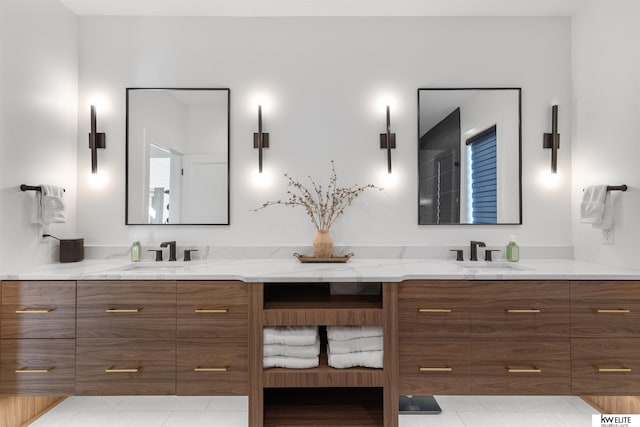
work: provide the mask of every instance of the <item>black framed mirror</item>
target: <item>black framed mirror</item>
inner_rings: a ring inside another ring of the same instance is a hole
[[[522,224],[521,141],[521,88],[419,88],[418,96],[418,223],[422,225],[441,224]]]
[[[126,88],[127,108],[126,157],[126,209],[125,216],[127,225],[229,225],[229,190],[230,88]]]

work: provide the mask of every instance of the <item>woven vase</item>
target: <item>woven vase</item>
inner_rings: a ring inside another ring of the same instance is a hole
[[[314,253],[314,257],[319,258],[329,258],[332,256],[333,246],[333,241],[329,230],[318,230],[313,242]]]

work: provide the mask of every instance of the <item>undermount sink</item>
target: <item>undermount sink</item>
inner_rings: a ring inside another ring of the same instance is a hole
[[[186,267],[189,263],[174,261],[168,261],[164,262],[157,262],[133,263],[118,269],[121,271],[147,271],[151,272],[156,271],[168,271],[180,269]]]
[[[465,269],[492,270],[516,270],[520,271],[525,269],[524,268],[514,263],[509,262],[497,261],[493,261],[489,262],[485,261],[463,261],[461,262],[456,262],[456,264]]]

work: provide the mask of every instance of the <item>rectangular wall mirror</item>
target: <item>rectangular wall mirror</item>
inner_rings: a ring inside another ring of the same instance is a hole
[[[127,120],[126,217],[126,225],[177,225],[181,224],[200,225],[229,225],[229,157],[230,89],[127,88]]]
[[[419,133],[418,154],[419,196],[418,205],[418,224],[521,224],[521,88],[428,89],[422,87],[418,92]]]

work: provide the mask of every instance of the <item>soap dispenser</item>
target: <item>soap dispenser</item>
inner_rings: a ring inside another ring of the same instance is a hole
[[[141,246],[140,242],[136,240],[132,243],[131,250],[131,261],[136,262],[142,261],[141,260]]]
[[[519,247],[516,242],[516,236],[514,235],[510,235],[508,244],[506,247],[506,260],[512,262],[518,262],[520,257],[519,256]]]

